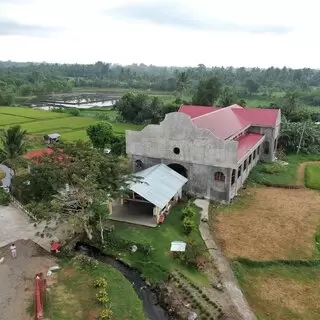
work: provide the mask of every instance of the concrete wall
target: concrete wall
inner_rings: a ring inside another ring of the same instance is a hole
[[[227,168],[236,167],[237,159],[237,142],[218,139],[213,133],[206,129],[200,129],[194,126],[189,116],[183,113],[174,112],[166,115],[166,119],[158,125],[149,125],[140,131],[126,131],[126,154],[158,159],[166,159],[176,163],[190,163],[209,166],[217,166]],[[180,154],[174,154],[174,148],[179,148]]]

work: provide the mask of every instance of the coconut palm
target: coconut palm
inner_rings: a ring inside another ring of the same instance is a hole
[[[177,92],[178,92],[181,99],[183,99],[183,94],[190,86],[190,80],[188,72],[179,72],[181,73],[177,73],[176,88]]]
[[[23,130],[20,125],[16,125],[0,131],[0,162],[5,162],[14,170],[15,166],[21,157],[26,151],[26,140],[25,142],[27,131]]]

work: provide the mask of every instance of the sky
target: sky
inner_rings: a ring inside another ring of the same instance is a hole
[[[196,66],[203,63],[207,66],[261,67],[266,68],[270,66],[300,68],[308,67],[320,69],[320,44],[319,40],[320,22],[318,15],[320,4],[319,0],[240,0],[115,0],[0,0],[0,60],[69,63],[93,63],[99,61],[123,64],[140,63],[164,66]]]

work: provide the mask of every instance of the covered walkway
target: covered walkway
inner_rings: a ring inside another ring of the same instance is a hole
[[[164,164],[159,164],[146,169],[135,174],[136,181],[129,182],[127,191],[126,191],[118,202],[113,202],[110,206],[110,219],[131,223],[154,227],[161,223],[169,212],[172,205],[182,197],[182,188],[188,179],[184,177]]]

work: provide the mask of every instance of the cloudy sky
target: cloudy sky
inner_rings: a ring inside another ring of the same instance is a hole
[[[160,65],[193,66],[203,63],[208,66],[242,66],[253,67],[286,66],[295,68],[306,67],[320,68],[320,44],[319,40],[320,24],[319,14],[320,4],[317,0],[222,0],[92,0],[0,0],[0,60],[92,63],[101,61],[125,64],[140,63]]]

